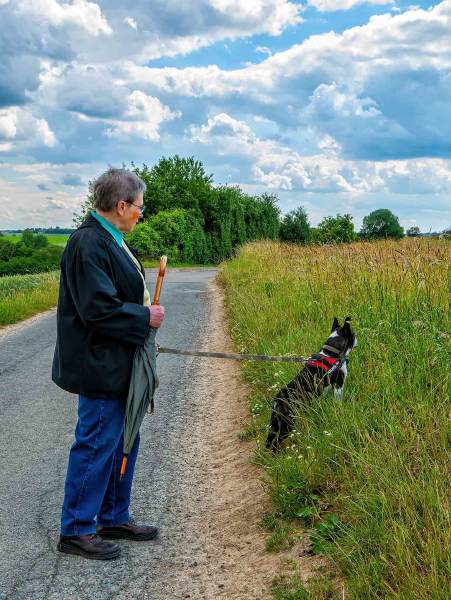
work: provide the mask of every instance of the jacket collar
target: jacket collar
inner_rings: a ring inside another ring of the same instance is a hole
[[[113,237],[100,223],[100,222],[91,215],[85,219],[78,229],[82,229],[89,228],[96,229],[99,234],[103,237],[111,241],[115,241]]]
[[[95,229],[97,233],[109,241],[114,243],[114,245],[117,249],[118,247],[113,237],[101,224],[97,219],[91,215],[85,219],[78,229],[91,228]],[[141,267],[141,272],[145,277],[145,271],[140,259],[135,249],[132,247],[124,240],[123,244],[127,246],[137,259]],[[124,251],[119,254],[126,256],[126,260],[131,262],[131,258],[127,255],[128,254]]]
[[[110,233],[120,248],[122,247],[124,242],[124,237],[122,232],[118,230],[115,226],[102,216],[95,211],[91,211],[91,215],[94,219],[98,221],[103,228]]]

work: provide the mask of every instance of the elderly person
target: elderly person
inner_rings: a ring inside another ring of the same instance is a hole
[[[143,200],[145,185],[132,171],[111,168],[97,179],[94,186],[95,209],[80,227],[71,235],[61,260],[61,273],[57,317],[57,338],[51,379],[61,388],[79,396],[77,424],[74,443],[70,450],[61,519],[61,533],[58,550],[92,559],[106,560],[120,556],[120,547],[107,539],[151,540],[158,534],[157,528],[150,525],[137,525],[130,519],[129,508],[133,475],[139,444],[139,434],[129,455],[126,471],[122,481],[119,476],[122,454],[125,407],[136,346],[143,345],[151,327],[159,328],[164,316],[164,307],[151,305],[144,278],[144,270],[138,258],[124,240],[124,233],[131,231],[144,211]]]

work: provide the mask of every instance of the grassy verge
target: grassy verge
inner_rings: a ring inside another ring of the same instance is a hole
[[[245,363],[242,370],[251,388],[249,403],[252,420],[244,436],[257,438],[256,460],[264,470],[276,518],[291,524],[294,518],[311,529],[315,550],[328,554],[345,586],[346,598],[361,600],[387,598],[410,599],[439,599],[447,597],[450,547],[449,466],[447,451],[448,395],[447,387],[449,330],[447,295],[447,266],[450,256],[450,243],[436,240],[408,239],[398,242],[361,243],[334,247],[298,247],[273,243],[256,243],[245,246],[235,260],[222,264],[219,277],[225,288],[232,335],[239,351],[254,353],[307,355],[319,349],[329,332],[333,317],[352,316],[359,343],[351,358],[344,399],[322,398],[298,414],[295,430],[287,446],[273,458],[263,449],[272,398],[278,388],[288,382],[297,371],[297,366],[261,363]],[[295,578],[290,582],[275,583],[274,592],[276,600],[343,597],[324,581],[312,582],[308,593]]]
[[[0,327],[17,322],[57,305],[57,301],[59,282],[59,271],[52,271],[46,273],[38,274],[5,276],[0,278]]]

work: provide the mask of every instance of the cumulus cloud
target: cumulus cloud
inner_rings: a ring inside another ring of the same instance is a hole
[[[111,138],[136,137],[152,141],[156,141],[160,139],[159,128],[161,123],[179,117],[180,113],[171,112],[169,108],[161,103],[159,99],[154,97],[148,96],[141,91],[135,90],[128,96],[128,105],[122,119],[115,121],[113,125],[106,131],[106,135]]]
[[[0,142],[5,144],[5,150],[10,150],[15,144],[21,148],[38,147],[46,146],[51,148],[57,144],[56,136],[50,128],[46,120],[42,118],[35,117],[29,108],[12,107],[7,109],[0,109]]]
[[[20,0],[4,4],[1,9],[0,48],[0,107],[30,103],[31,95],[38,87],[40,82],[39,77],[43,60],[66,61],[74,60],[88,44],[87,40],[94,38],[98,44],[99,36],[111,33],[111,29],[97,4],[83,0],[76,0],[70,3],[59,3],[54,0]]]
[[[59,2],[55,0],[19,0],[15,3],[6,4],[2,16],[2,32],[0,36],[0,51],[2,46],[1,38],[13,44],[13,55],[66,57],[85,63],[108,63],[126,59],[143,64],[152,59],[188,53],[221,40],[244,38],[259,34],[280,35],[286,27],[302,22],[301,6],[289,0],[255,0],[245,3],[238,0],[199,0],[194,3],[181,3],[177,0],[153,3],[151,8],[147,0],[137,0],[126,8],[121,0],[100,0],[93,2],[86,0],[73,0],[69,2]],[[4,43],[7,54],[11,54],[11,44]],[[104,36],[108,36],[108,43],[98,43]]]
[[[192,127],[189,132],[192,140],[218,149],[221,154],[241,157],[248,162],[253,181],[272,189],[314,192],[345,192],[352,195],[365,193],[386,192],[398,194],[434,194],[451,192],[451,161],[440,159],[425,159],[377,162],[346,160],[340,156],[340,146],[331,136],[326,136],[318,141],[318,150],[324,151],[308,155],[303,155],[277,141],[258,138],[247,124],[224,113],[220,113],[208,119],[206,123],[198,127]]]
[[[83,28],[90,34],[96,36],[100,34],[112,34],[112,30],[102,13],[98,4],[84,0],[72,0],[72,2],[62,4],[54,0],[20,0],[17,4],[17,13],[25,18],[38,19],[40,23],[47,23],[52,26],[57,27],[68,25],[73,25]]]
[[[413,9],[400,14],[387,14],[375,16],[365,25],[349,29],[340,34],[332,32],[310,37],[302,43],[269,57],[258,64],[235,70],[223,70],[216,66],[180,68],[152,68],[128,64],[123,67],[119,80],[130,85],[140,85],[147,93],[172,99],[172,104],[177,107],[177,98],[195,98],[207,104],[213,102],[237,106],[241,104],[241,110],[266,116],[288,131],[314,127],[319,135],[331,135],[341,146],[346,157],[357,159],[392,159],[424,156],[431,153],[436,156],[449,156],[451,152],[451,121],[448,116],[451,93],[451,0],[446,0],[428,10]]]
[[[301,22],[300,11],[300,7],[294,3],[283,0],[254,0],[251,2],[244,2],[241,0],[209,0],[209,5],[219,14],[229,21],[242,29],[260,27],[264,32],[274,36],[279,35],[288,24],[295,24]]]
[[[86,65],[70,64],[64,67],[50,65],[41,73],[41,87],[37,96],[41,105],[62,109],[94,118],[106,118],[119,116],[126,110],[129,91],[127,87],[115,84],[108,69],[100,65]]]

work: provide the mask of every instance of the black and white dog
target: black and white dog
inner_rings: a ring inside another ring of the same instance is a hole
[[[293,428],[295,417],[295,408],[301,406],[315,397],[333,390],[335,397],[341,397],[347,372],[347,362],[349,353],[357,344],[357,339],[350,325],[351,317],[346,317],[344,324],[340,326],[338,320],[334,317],[331,334],[319,352],[311,356],[299,374],[282,389],[278,392],[273,402],[268,435],[265,447],[275,452],[279,445],[289,434]]]

